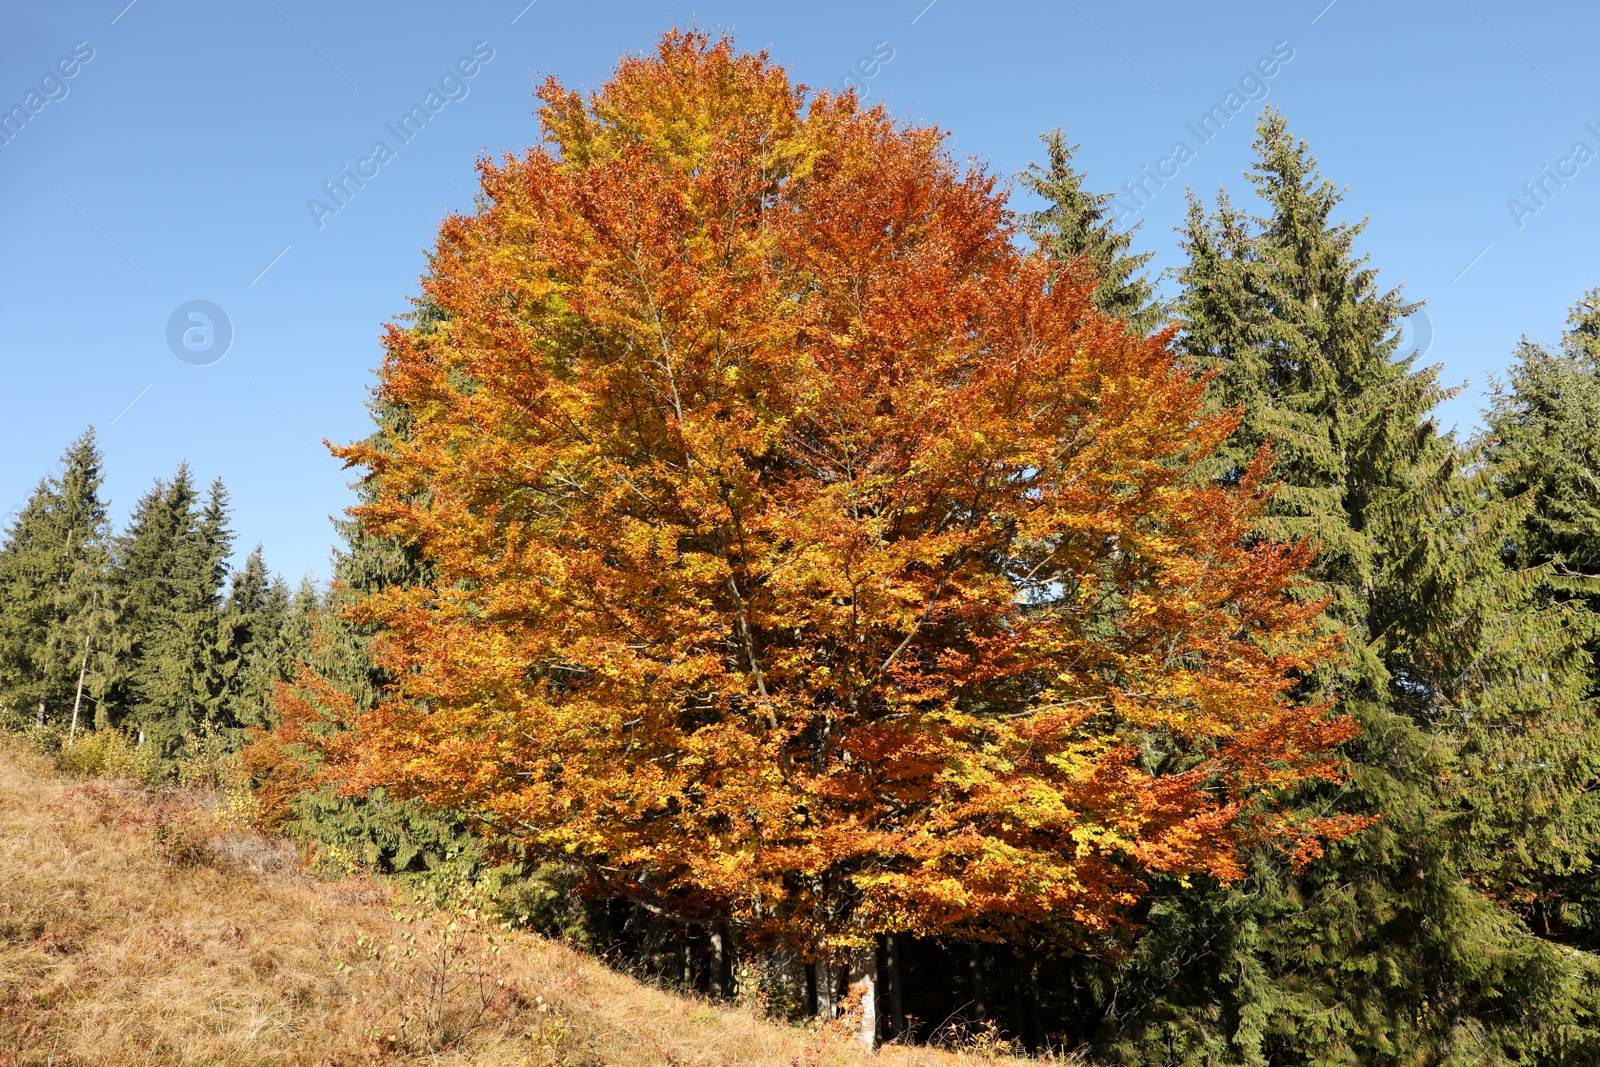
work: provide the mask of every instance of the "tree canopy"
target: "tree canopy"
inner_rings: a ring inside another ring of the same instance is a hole
[[[953,163],[937,130],[902,126],[844,96],[805,97],[765,56],[735,55],[730,42],[674,32],[587,99],[551,80],[541,89],[545,143],[520,157],[482,163],[483,209],[445,222],[423,289],[438,322],[389,332],[379,397],[406,415],[404,429],[338,451],[371,471],[357,516],[369,532],[419,549],[434,575],[359,599],[350,617],[377,622],[392,689],[328,745],[340,775],[459,810],[531,851],[578,863],[593,886],[681,915],[733,917],[751,937],[781,936],[815,949],[886,929],[941,933],[1011,917],[1102,927],[1139,894],[1146,870],[1238,877],[1241,847],[1269,842],[1304,860],[1360,819],[1301,817],[1276,801],[1303,781],[1340,774],[1330,750],[1351,727],[1292,691],[1337,649],[1296,584],[1313,551],[1251,536],[1270,497],[1264,456],[1231,488],[1190,476],[1234,427],[1232,416],[1203,414],[1203,386],[1161,339],[1143,340],[1095,307],[1093,272],[1018,252],[992,176]]]

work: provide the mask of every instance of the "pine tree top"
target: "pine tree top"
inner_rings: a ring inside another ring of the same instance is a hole
[[[1154,253],[1128,253],[1137,226],[1118,234],[1114,220],[1105,211],[1114,195],[1089,192],[1084,185],[1084,176],[1070,164],[1077,146],[1069,143],[1061,130],[1055,129],[1041,137],[1046,149],[1047,165],[1031,164],[1019,177],[1022,187],[1048,201],[1048,207],[1019,216],[1021,227],[1048,256],[1063,263],[1080,259],[1102,280],[1094,299],[1095,307],[1128,322],[1137,332],[1148,333],[1160,325],[1166,311],[1155,301],[1153,285],[1141,272]]]

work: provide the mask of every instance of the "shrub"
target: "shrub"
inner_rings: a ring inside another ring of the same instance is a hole
[[[219,731],[210,723],[204,723],[200,731],[187,734],[175,767],[177,781],[183,788],[223,792],[237,776],[237,757],[226,733]]]
[[[167,778],[166,768],[152,744],[140,745],[120,730],[105,729],[83,733],[69,745],[61,746],[54,752],[56,767],[64,773],[85,778],[105,777],[123,779],[156,785]]]

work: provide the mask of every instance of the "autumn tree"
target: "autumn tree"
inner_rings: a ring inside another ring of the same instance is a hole
[[[377,786],[463,813],[484,833],[581,868],[586,889],[825,955],[884,930],[971,936],[1023,921],[1102,929],[1139,895],[1147,871],[1237,878],[1242,848],[1267,843],[1303,859],[1360,820],[1307,816],[1277,802],[1302,782],[1339,775],[1330,751],[1350,726],[1291,692],[1338,644],[1315,626],[1320,603],[1294,594],[1314,549],[1252,536],[1268,500],[1264,454],[1227,488],[1192,476],[1233,429],[1233,416],[1204,414],[1203,385],[1161,337],[1146,341],[1094,307],[1096,278],[1019,251],[993,177],[952,161],[937,130],[900,125],[849,96],[809,95],[762,55],[736,55],[729,41],[673,32],[587,99],[550,79],[541,90],[544,143],[520,157],[483,162],[480,211],[445,221],[423,289],[438,321],[388,332],[378,400],[405,420],[338,453],[368,471],[359,523],[426,559],[427,578],[356,597],[347,617],[378,630],[375,653],[389,683],[370,710],[329,689],[348,729],[321,740],[329,767],[357,792]]]

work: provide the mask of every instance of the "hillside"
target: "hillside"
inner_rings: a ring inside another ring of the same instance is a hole
[[[556,942],[487,927],[466,914],[450,918],[407,911],[394,889],[365,878],[318,882],[300,872],[293,846],[228,824],[203,798],[153,792],[117,782],[64,780],[40,758],[0,745],[0,1065],[276,1064],[324,1067],[349,1064],[732,1065],[787,1067],[872,1063],[955,1067],[1016,1061],[915,1049],[888,1049],[868,1058],[840,1035],[775,1025],[746,1010],[673,995],[618,974]]]

